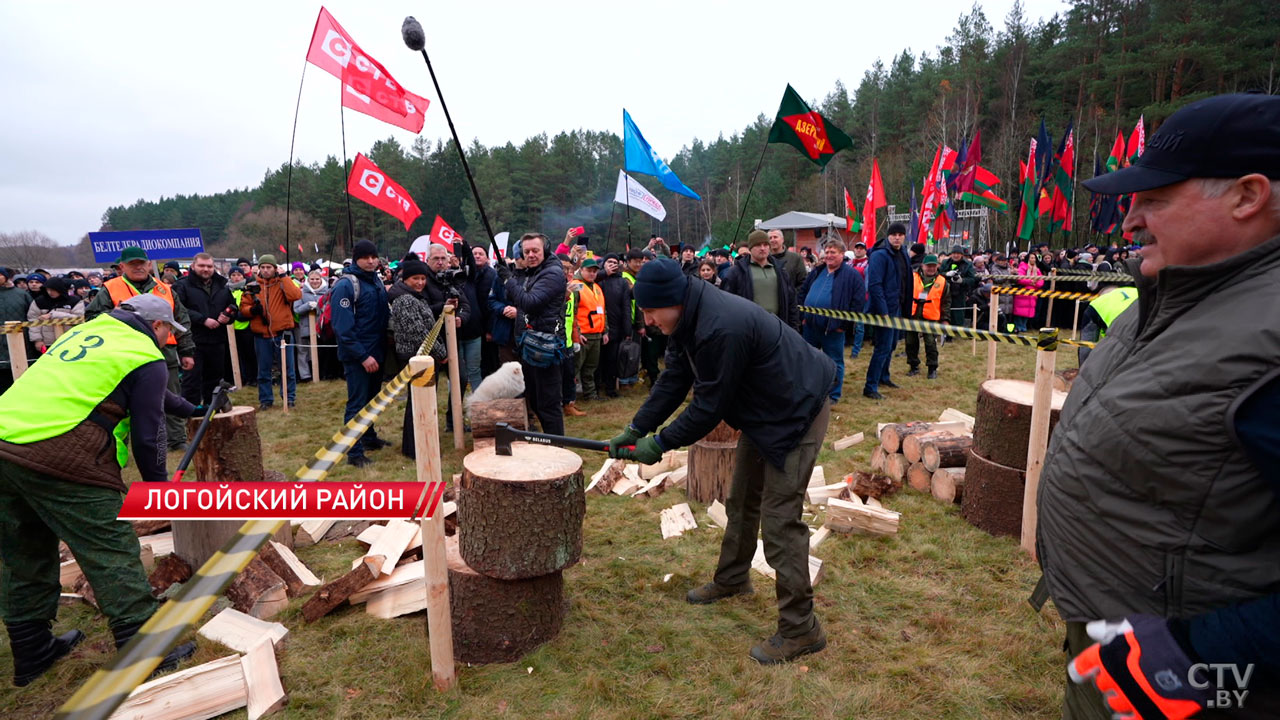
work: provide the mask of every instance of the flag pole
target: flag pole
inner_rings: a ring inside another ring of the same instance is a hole
[[[290,247],[290,225],[291,203],[292,174],[296,137],[296,132],[300,108],[300,103],[308,62],[304,60],[295,109],[291,139],[287,175],[286,198],[286,215],[285,242],[286,248]],[[288,253],[286,252],[286,264],[289,260]]]
[[[745,215],[757,176],[769,145],[767,138],[763,146],[762,150],[750,182],[747,196],[740,210],[739,216],[731,242],[735,242],[738,236],[742,220]]]
[[[627,201],[624,205],[626,215],[627,237],[628,246],[632,246],[633,240],[631,230],[630,195],[629,186],[629,175],[624,171],[624,182]],[[626,164],[625,144],[624,146],[624,169]]]
[[[344,163],[344,171],[343,184],[346,206],[346,211],[348,230],[348,242],[354,244],[354,236],[353,219],[350,199],[349,182],[350,166],[349,168],[345,136],[345,114],[344,107],[341,102],[346,87],[340,82],[340,122],[342,138],[342,144]]]
[[[448,109],[431,62],[425,47],[425,36],[420,24],[409,15],[402,24],[402,36],[409,49],[420,51],[426,64],[452,136],[456,145],[457,151],[480,215],[495,255],[501,257],[497,242],[455,127]]]

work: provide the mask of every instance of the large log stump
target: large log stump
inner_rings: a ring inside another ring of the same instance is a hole
[[[975,414],[973,452],[990,462],[1025,471],[1030,431],[1034,383],[1017,380],[997,379],[983,382],[979,390]],[[1050,421],[1050,434],[1058,421],[1060,412],[1066,397],[1065,393],[1054,391],[1052,395]]]
[[[495,436],[496,424],[506,422],[514,429],[528,430],[525,401],[521,399],[501,399],[486,402],[475,402],[470,405],[470,421],[473,438],[487,438]]]
[[[962,514],[971,524],[992,534],[1020,538],[1025,480],[1025,471],[985,459],[971,450],[963,478]]]
[[[731,484],[737,447],[741,433],[722,421],[706,436],[689,447],[685,488],[687,498],[706,504],[716,501],[726,502]]]
[[[284,481],[284,476],[278,473],[266,473],[263,468],[261,443],[257,428],[255,408],[247,406],[235,406],[227,412],[215,414],[192,460],[195,476],[186,475],[183,481],[216,482],[256,482],[275,480]],[[172,521],[174,552],[194,568],[198,568],[233,537],[242,525],[243,521],[203,520]],[[291,528],[287,523],[272,538],[289,548],[293,547]],[[193,418],[188,421],[188,439],[193,438],[202,418]]]
[[[513,444],[512,456],[497,456],[493,447],[478,449],[464,457],[458,504],[458,535],[461,555],[470,567],[488,576],[506,580],[533,578],[561,570],[576,563],[581,554],[585,499],[581,457],[563,448],[519,442]]]
[[[513,662],[540,645],[553,639],[560,632],[567,605],[563,595],[563,574],[558,572],[521,580],[502,580],[478,573],[463,560],[457,537],[448,537],[446,545],[454,655],[457,661],[475,664]]]

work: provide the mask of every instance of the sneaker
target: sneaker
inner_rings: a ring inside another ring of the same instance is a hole
[[[754,593],[754,589],[749,581],[737,586],[723,586],[713,581],[689,591],[686,597],[688,604],[710,604],[726,598],[738,595],[749,595]]]
[[[882,380],[878,385],[893,389],[898,389],[900,386],[890,380]]]
[[[930,368],[927,375],[927,379],[931,380],[935,380],[938,376],[937,372],[937,368]]]
[[[364,455],[354,456],[348,455],[347,460],[348,464],[357,468],[364,468],[374,463],[371,459]]]
[[[912,366],[906,374],[908,376],[917,376],[921,373],[918,366]]]
[[[777,634],[752,648],[750,652],[751,657],[763,665],[771,665],[790,661],[804,655],[818,652],[824,649],[827,643],[825,632],[815,617],[813,629],[804,635],[790,638],[785,638]]]
[[[581,417],[587,414],[577,408],[575,403],[572,402],[564,405],[563,410],[565,416]]]
[[[882,395],[876,391],[872,390],[864,390],[863,395],[864,397],[875,400],[882,400],[884,399]]]

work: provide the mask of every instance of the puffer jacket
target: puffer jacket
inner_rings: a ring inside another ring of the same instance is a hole
[[[563,330],[567,283],[560,260],[551,254],[538,267],[517,270],[505,287],[507,303],[517,308],[520,315],[517,319],[516,332],[519,336],[526,327],[539,331],[559,335]]]
[[[256,296],[248,292],[241,294],[240,310],[243,315],[250,317],[250,329],[254,334],[264,337],[274,337],[295,327],[293,311],[293,303],[301,298],[301,290],[291,278],[277,276],[270,279],[258,279],[260,289]]]
[[[1013,298],[1013,312],[1014,316],[1031,318],[1035,316],[1038,298],[1034,296],[1016,295]],[[1029,276],[1029,279],[1017,281],[1020,287],[1042,288],[1045,283],[1038,267],[1023,262],[1018,267],[1018,274]]]

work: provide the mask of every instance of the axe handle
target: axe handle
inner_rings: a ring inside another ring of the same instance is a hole
[[[513,441],[520,441],[562,447],[568,447],[607,452],[609,448],[608,442],[575,437],[550,434],[514,429],[510,429],[510,433]]]

